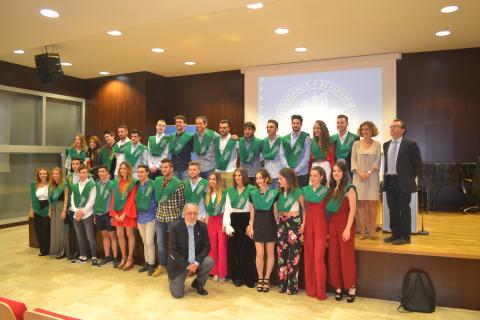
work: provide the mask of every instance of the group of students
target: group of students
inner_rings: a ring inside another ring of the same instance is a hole
[[[326,298],[327,275],[338,301],[347,289],[347,303],[355,300],[356,269],[355,262],[355,215],[359,198],[355,189],[363,189],[351,183],[351,175],[360,177],[356,183],[364,183],[371,174],[378,175],[379,163],[369,160],[370,169],[352,160],[352,147],[360,138],[347,130],[349,117],[340,114],[337,119],[338,134],[330,136],[325,123],[319,120],[315,122],[312,136],[301,130],[303,118],[295,114],[291,118],[292,133],[284,137],[277,136],[278,122],[270,119],[267,124],[268,137],[264,139],[255,138],[255,125],[249,121],[244,124],[244,137],[231,135],[228,119],[220,121],[218,133],[207,128],[207,118],[201,115],[195,119],[196,134],[186,133],[186,117],[175,116],[176,133],[165,135],[166,121],[158,120],[155,135],[150,137],[146,146],[141,143],[141,132],[133,129],[128,138],[128,128],[122,124],[117,130],[119,141],[115,142],[115,134],[111,129],[104,132],[105,143],[102,147],[96,136],[89,138],[88,149],[83,135],[77,134],[67,153],[65,168],[69,171],[64,182],[61,168],[39,168],[32,186],[32,215],[41,255],[55,255],[58,259],[68,256],[75,263],[85,263],[91,254],[94,267],[110,263],[116,268],[129,271],[134,266],[135,228],[139,230],[144,246],[145,264],[138,270],[157,277],[164,272],[167,260],[166,237],[171,224],[180,219],[185,203],[195,203],[200,209],[199,218],[207,224],[211,247],[210,254],[215,263],[211,273],[215,282],[224,283],[228,274],[236,286],[256,287],[259,292],[269,292],[271,273],[277,261],[280,292],[295,295],[298,291],[298,276],[301,244],[304,243],[305,287],[308,295],[322,300]],[[102,235],[105,258],[100,261],[96,258],[95,225]],[[376,129],[370,121],[360,125],[359,135],[372,139]],[[325,248],[328,236],[328,274],[325,265]],[[155,253],[155,235],[157,240],[158,262]],[[375,234],[365,228],[361,234]],[[69,234],[75,233],[74,241],[69,241]],[[193,152],[197,160],[190,160]]]

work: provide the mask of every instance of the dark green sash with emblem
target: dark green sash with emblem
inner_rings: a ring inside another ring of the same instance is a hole
[[[220,150],[220,139],[215,139],[214,144],[215,142],[215,156],[216,168],[220,170],[226,170],[227,167],[231,159],[232,154],[237,142],[238,141],[235,141],[230,138],[226,145],[222,153]]]
[[[108,170],[109,171],[110,171],[112,162],[113,159],[115,154],[113,151],[114,146],[109,154],[109,152],[108,145],[104,145],[101,149],[101,163],[106,166],[107,166]]]
[[[77,149],[73,147],[69,147],[68,149],[67,147],[67,154],[70,158],[70,160],[74,160],[72,159],[76,158],[80,159],[82,164],[85,162],[86,156],[87,155],[85,150],[79,150],[81,151],[75,150]]]
[[[254,137],[250,143],[250,145],[247,149],[247,142],[245,137],[243,137],[239,139],[239,148],[240,162],[247,164],[251,164],[255,159],[259,152],[260,147],[262,144],[262,140],[258,138]]]
[[[31,196],[32,208],[34,212],[42,217],[47,217],[48,215],[48,213],[49,207],[47,206],[42,209],[40,209],[40,204],[37,197],[36,196],[37,184],[35,181],[31,183]]]
[[[249,185],[245,186],[241,194],[239,194],[237,188],[233,186],[228,188],[227,192],[229,196],[230,203],[232,208],[241,209],[243,209],[249,199],[249,196],[251,191],[254,187],[252,185]]]
[[[186,179],[182,181],[185,187],[185,197],[186,203],[193,203],[198,205],[205,194],[207,189],[207,184],[208,184],[207,180],[200,177],[195,189],[192,190],[192,187],[190,179]]]
[[[312,139],[311,150],[313,157],[315,160],[325,159],[327,155],[323,152],[322,148],[319,146],[318,142],[314,139]]]
[[[57,185],[54,188],[50,187],[49,189],[48,200],[50,204],[53,204],[59,201],[64,201],[64,199],[59,199],[60,196],[64,191],[66,183],[61,183],[63,184]]]
[[[135,165],[142,154],[147,148],[146,146],[142,144],[138,144],[134,151],[132,153],[133,144],[128,145],[130,146],[125,147],[124,151],[125,155],[125,160],[131,164],[132,166],[136,166]]]
[[[206,129],[202,142],[199,141],[198,133],[194,135],[194,151],[197,156],[202,156],[206,155],[213,140],[215,136],[215,132],[209,129]]]
[[[95,185],[95,184],[92,180],[88,180],[83,189],[81,193],[80,193],[79,189],[79,185],[80,183],[75,184],[72,188],[73,196],[74,200],[74,204],[76,208],[84,208],[87,203],[89,198],[90,192]]]
[[[310,185],[302,188],[303,193],[304,195],[304,199],[306,202],[319,203],[323,200],[328,193],[329,188],[321,185],[317,190],[314,190],[312,186]]]
[[[137,191],[135,200],[136,202],[136,206],[138,211],[143,212],[147,211],[149,209],[153,191],[154,191],[154,181],[150,180],[150,179],[146,181],[142,192],[142,187],[140,181]]]
[[[290,192],[285,196],[284,192],[280,193],[278,201],[277,206],[279,212],[290,212],[290,210],[293,205],[299,198],[302,194],[302,190],[300,188],[296,188]]]
[[[187,132],[183,132],[178,138],[175,142],[176,134],[176,133],[171,134],[169,140],[170,138],[169,145],[169,152],[176,156],[180,154],[193,135],[192,134]]]
[[[224,209],[225,200],[226,196],[226,192],[224,190],[221,196],[222,197],[219,203],[217,203],[217,199],[216,197],[213,201],[211,198],[209,202],[205,204],[206,212],[209,216],[217,216],[222,213],[223,213]]]
[[[118,142],[113,146],[112,151],[113,154],[120,153],[124,153],[126,147],[132,144],[132,142],[130,140],[123,144],[124,145],[119,146],[119,142]]]
[[[263,150],[262,148],[263,155],[265,160],[274,160],[276,157],[279,151],[280,145],[282,142],[282,138],[278,137],[274,142],[271,148],[270,145],[270,140],[268,137],[263,140]]]
[[[308,135],[306,132],[302,131],[292,147],[291,146],[291,133],[282,138],[282,144],[284,148],[285,152],[285,156],[287,160],[288,166],[291,168],[295,168],[298,164],[300,156],[304,147],[306,138]]]
[[[327,216],[329,219],[330,215],[331,215],[338,212],[340,208],[342,203],[346,196],[349,190],[352,188],[356,191],[356,190],[355,186],[350,183],[348,183],[345,187],[345,192],[339,197],[333,197],[328,200],[326,207]]]
[[[164,151],[165,148],[169,143],[170,136],[165,135],[163,136],[162,136],[157,145],[156,140],[156,136],[150,136],[148,139],[148,149],[149,149],[152,156],[156,156],[157,157],[161,156]]]
[[[271,209],[274,202],[277,197],[278,193],[278,189],[269,189],[263,194],[261,194],[260,189],[254,189],[250,193],[255,210],[267,211]]]
[[[137,183],[137,179],[133,179],[126,192],[123,192],[119,190],[119,186],[120,186],[119,182],[116,178],[113,182],[114,182],[113,190],[114,198],[114,210],[117,211],[122,211],[126,203],[128,196]]]
[[[110,180],[108,180],[105,184],[105,185],[102,192],[101,187],[101,183],[100,181],[96,182],[96,195],[94,209],[95,213],[99,214],[103,214],[109,211],[109,205],[111,205],[107,202],[110,196],[112,189],[114,186],[114,182]]]
[[[182,182],[177,177],[173,176],[171,180],[169,181],[165,187],[165,189],[162,188],[163,182],[163,176],[155,178],[154,187],[155,195],[156,199],[159,204],[164,203],[173,193],[179,186]]]
[[[348,157],[352,149],[353,144],[357,139],[358,141],[359,137],[351,132],[347,132],[347,135],[345,139],[343,144],[342,144],[340,139],[339,134],[334,134],[331,138],[335,145],[335,156],[337,159],[340,158],[344,159]]]

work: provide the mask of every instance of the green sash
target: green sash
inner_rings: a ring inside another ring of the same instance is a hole
[[[132,154],[132,150],[133,144],[129,144],[129,146],[125,147],[124,151],[125,155],[125,160],[131,164],[132,166],[136,166],[135,165],[142,154],[147,148],[146,146],[140,143],[135,149]]]
[[[179,186],[182,182],[177,177],[173,176],[171,180],[169,181],[165,187],[165,189],[162,189],[163,180],[164,176],[160,176],[155,179],[154,185],[155,197],[159,204],[164,203],[173,193]]]
[[[130,184],[126,193],[121,192],[119,189],[119,182],[116,178],[113,182],[114,182],[113,190],[114,198],[114,210],[117,211],[122,211],[126,203],[128,196],[133,188],[134,188],[138,180],[134,179],[133,179],[131,184]]]
[[[278,194],[278,190],[276,189],[269,189],[262,195],[260,191],[260,189],[254,189],[250,193],[255,210],[258,210],[267,211],[271,209],[274,202]]]
[[[314,160],[323,159],[325,159],[327,155],[326,155],[315,140],[316,139],[312,139],[311,148],[311,150],[313,157]]]
[[[345,198],[350,188],[355,188],[354,189],[356,193],[356,189],[355,186],[350,183],[348,183],[345,188],[345,190],[344,194],[340,197],[339,198],[335,197],[330,198],[326,206],[327,217],[329,218],[331,214],[337,213],[339,210],[343,201]]]
[[[34,212],[42,217],[47,217],[48,215],[48,213],[49,207],[47,206],[42,209],[40,209],[40,204],[36,196],[37,184],[35,181],[31,183],[31,196],[32,208]]]
[[[176,133],[171,134],[169,140],[170,138],[169,145],[169,152],[176,156],[180,154],[184,148],[185,146],[193,135],[192,134],[187,132],[183,132],[175,142]]]
[[[207,153],[212,142],[214,137],[215,132],[207,128],[202,141],[201,144],[198,137],[198,133],[197,132],[194,136],[194,151],[197,156],[203,156]]]
[[[232,208],[241,209],[245,206],[249,199],[249,196],[251,191],[254,187],[252,185],[248,185],[244,187],[244,189],[240,195],[237,190],[234,186],[228,188],[227,190]]]
[[[215,142],[215,156],[216,168],[220,170],[226,170],[227,167],[231,159],[232,154],[237,142],[238,141],[235,141],[230,138],[226,145],[224,150],[220,153],[220,139],[215,139],[214,144]]]
[[[118,142],[113,146],[112,150],[112,154],[120,153],[124,153],[126,147],[132,144],[132,142],[130,141],[128,141],[121,146],[119,146]],[[113,155],[112,158],[113,160]]]
[[[149,209],[153,191],[154,191],[154,181],[148,179],[144,187],[144,191],[142,191],[142,187],[140,181],[137,191],[135,200],[136,202],[136,206],[138,211],[143,212],[147,211]]]
[[[79,153],[74,147],[70,147],[68,148],[67,149],[67,153],[71,160],[75,159],[73,158],[77,158],[81,159],[81,163],[84,163],[86,156],[86,151],[81,149]]]
[[[304,195],[304,199],[306,202],[319,203],[323,200],[328,193],[329,188],[321,185],[315,192],[311,185],[302,188],[303,193]]]
[[[335,145],[335,156],[338,160],[338,158],[342,158],[344,159],[348,157],[352,149],[353,144],[357,139],[358,141],[359,137],[351,132],[347,132],[347,135],[345,139],[343,144],[342,144],[338,133],[332,136],[331,137],[331,138]]]
[[[258,154],[260,147],[262,143],[262,140],[256,137],[253,138],[249,148],[247,148],[246,143],[246,139],[247,138],[243,137],[239,139],[239,148],[240,162],[248,164],[250,164],[255,160],[255,156]]]
[[[53,204],[60,200],[60,201],[64,201],[64,199],[59,199],[60,194],[61,195],[65,188],[65,184],[67,183],[63,183],[60,185],[58,185],[54,188],[49,188],[48,200],[50,204]]]
[[[100,181],[96,182],[96,195],[94,209],[95,213],[99,214],[103,214],[107,212],[109,210],[109,206],[110,204],[106,201],[110,198],[111,191],[114,186],[114,182],[112,180],[108,180],[104,187],[103,192],[101,192],[101,183]]]
[[[290,168],[294,168],[297,166],[300,156],[305,144],[305,140],[308,135],[305,131],[301,131],[299,136],[295,142],[295,143],[292,149],[291,144],[291,133],[282,138],[282,144],[284,148],[285,152],[285,156],[287,160],[288,165]]]
[[[205,194],[207,189],[207,184],[208,184],[207,180],[200,177],[198,182],[194,190],[192,190],[192,186],[189,178],[182,181],[185,187],[185,197],[186,203],[194,203],[198,205]]]
[[[90,192],[93,187],[95,187],[95,183],[91,180],[88,180],[84,188],[80,194],[79,187],[79,183],[75,184],[72,188],[73,195],[74,199],[74,204],[76,208],[83,208],[87,204],[89,197]]]
[[[224,191],[223,190],[222,197],[222,198],[219,204],[217,204],[216,198],[213,202],[210,198],[210,202],[207,204],[205,204],[206,212],[209,216],[217,216],[222,213],[223,213],[226,196],[226,192]]]
[[[110,171],[113,158],[115,154],[113,151],[114,147],[112,147],[112,151],[109,155],[108,150],[108,145],[104,145],[101,149],[101,163],[106,166],[107,166],[108,170],[109,171]]]
[[[150,136],[148,139],[148,147],[152,156],[156,156],[157,157],[161,156],[165,148],[169,142],[169,136],[165,135],[160,139],[158,145],[156,142],[156,136]]]
[[[282,139],[281,138],[277,138],[273,144],[271,148],[270,147],[270,140],[268,137],[263,140],[263,155],[265,160],[274,160],[276,157],[279,151],[280,145],[282,143]]]
[[[277,206],[279,212],[290,212],[290,210],[293,205],[298,199],[302,194],[302,189],[298,188],[296,188],[285,196],[283,192],[281,193],[280,193]]]

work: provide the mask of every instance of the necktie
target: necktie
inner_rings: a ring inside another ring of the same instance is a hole
[[[388,165],[389,170],[388,171],[392,174],[397,174],[396,169],[396,157],[398,146],[398,141],[394,140],[392,142],[392,152],[389,154]]]
[[[195,251],[194,232],[194,227],[192,226],[187,226],[189,238],[188,251],[188,262],[190,263],[194,263],[195,261]]]

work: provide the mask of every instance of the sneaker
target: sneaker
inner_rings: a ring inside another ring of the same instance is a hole
[[[101,266],[98,261],[97,258],[93,257],[92,260],[92,266],[95,267],[99,267]]]
[[[113,268],[118,268],[118,267],[120,263],[120,261],[118,257],[117,258],[113,258],[112,263],[113,261]]]
[[[83,258],[83,259],[79,257],[80,258],[71,261],[71,263],[80,264],[85,264],[87,262],[87,258]]]
[[[148,268],[148,276],[152,276],[155,270],[155,269],[154,265],[149,265]]]
[[[160,265],[159,265],[155,270],[152,275],[153,277],[157,277],[161,275],[161,274],[165,272],[165,267]]]
[[[145,272],[149,270],[149,266],[146,262],[139,270],[138,268],[138,272],[141,273]]]
[[[113,262],[113,258],[110,256],[105,256],[107,257],[103,257],[105,258],[101,260],[100,265],[101,266],[109,264]]]

